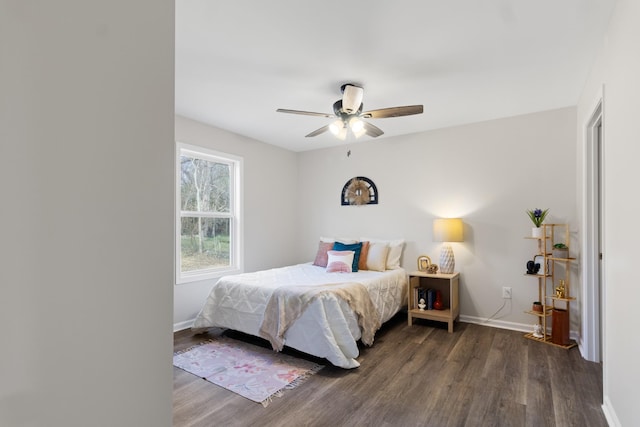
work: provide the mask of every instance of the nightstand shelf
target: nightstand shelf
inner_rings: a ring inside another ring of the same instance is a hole
[[[448,333],[453,333],[453,326],[455,321],[459,315],[459,273],[447,274],[432,274],[419,271],[415,271],[409,274],[408,289],[408,324],[412,326],[414,318],[417,318],[448,323]],[[440,291],[444,308],[441,310],[429,309],[419,310],[416,294],[416,288],[429,289]]]
[[[451,317],[451,310],[447,308],[448,309],[436,310],[424,310],[414,309],[410,310],[411,318],[420,318],[439,321],[448,322]]]

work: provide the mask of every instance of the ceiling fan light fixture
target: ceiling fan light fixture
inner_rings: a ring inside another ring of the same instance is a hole
[[[351,114],[357,111],[360,107],[362,103],[363,97],[363,88],[353,85],[347,84],[343,86],[343,91],[342,108],[345,113]]]
[[[374,139],[385,133],[376,126],[363,119],[373,119],[408,116],[423,113],[423,105],[415,105],[392,107],[363,111],[363,88],[349,83],[341,86],[343,98],[336,101],[333,105],[333,114],[313,112],[300,110],[276,109],[277,112],[338,119],[332,123],[324,126],[304,136],[307,137],[314,137],[329,131],[340,140],[345,140],[350,135],[358,138],[366,134]]]
[[[364,133],[364,122],[358,118],[354,117],[349,120],[349,125],[352,131],[357,137],[359,133],[361,134]]]
[[[333,122],[329,125],[329,129],[331,133],[337,136],[340,132],[341,129],[344,128],[344,123],[340,119]]]
[[[338,119],[329,125],[329,129],[331,133],[341,140],[345,140],[347,135],[348,129],[345,122],[341,119]]]

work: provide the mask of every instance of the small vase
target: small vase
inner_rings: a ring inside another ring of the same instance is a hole
[[[436,310],[442,310],[444,307],[442,300],[442,298],[441,291],[437,290],[436,292],[436,296],[435,300],[433,304],[433,308]]]
[[[532,227],[532,237],[535,238],[542,238],[543,236],[543,228],[541,227]]]

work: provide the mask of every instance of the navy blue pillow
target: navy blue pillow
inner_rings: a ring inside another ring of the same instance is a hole
[[[352,272],[358,272],[358,267],[359,259],[362,247],[362,243],[350,244],[346,244],[339,242],[335,242],[334,245],[333,250],[338,251],[354,251],[354,255],[352,267]]]

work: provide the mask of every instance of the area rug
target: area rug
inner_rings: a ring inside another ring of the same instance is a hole
[[[274,396],[281,396],[284,389],[291,389],[297,386],[309,376],[319,371],[323,366],[315,363],[237,340],[221,337],[221,338],[205,342],[174,355],[173,364],[177,367],[251,400],[262,404],[266,407]]]

